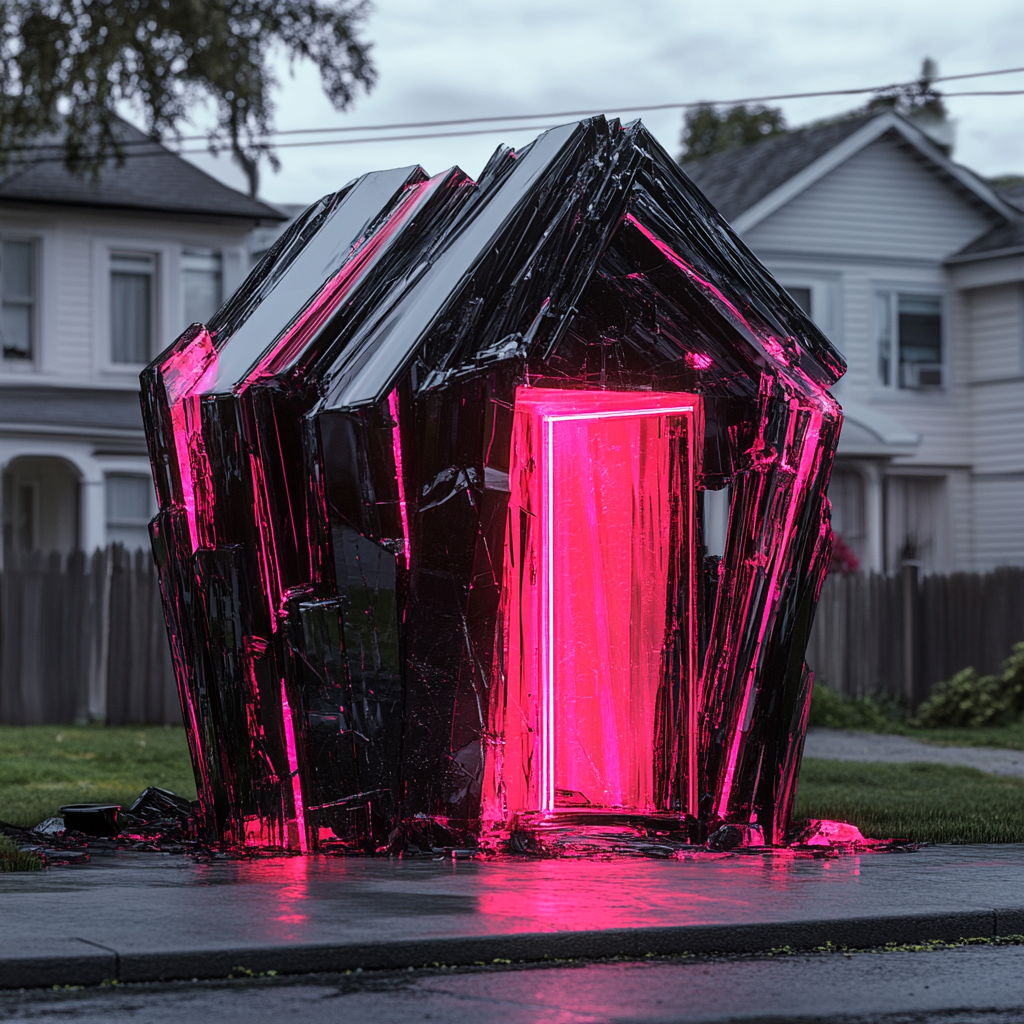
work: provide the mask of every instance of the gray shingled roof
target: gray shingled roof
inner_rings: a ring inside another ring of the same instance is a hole
[[[1004,188],[998,190],[1000,196],[1007,201],[1023,211],[1024,211],[1024,183]]]
[[[62,150],[53,137],[40,140],[39,145],[52,145],[22,156],[23,162],[10,165],[0,183],[0,202],[39,203],[154,211],[256,221],[280,221],[288,219],[280,211],[227,186],[157,143],[148,140],[144,133],[123,122],[122,131],[130,153],[121,168],[112,163],[102,169],[99,180],[72,174],[64,167]]]
[[[683,165],[683,170],[717,208],[726,220],[731,221],[845,140],[877,115],[868,115],[818,127],[810,127],[785,135],[703,158]]]
[[[956,253],[953,259],[969,256],[1000,252],[1007,250],[1024,250],[1024,217],[996,226],[972,242]]]

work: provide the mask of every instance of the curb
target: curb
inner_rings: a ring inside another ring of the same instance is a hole
[[[225,978],[234,971],[287,974],[331,973],[351,970],[400,969],[439,965],[467,966],[493,963],[497,960],[535,962],[581,958],[594,959],[689,953],[756,953],[787,946],[796,949],[814,949],[827,943],[863,949],[892,942],[914,944],[930,940],[955,941],[964,938],[993,938],[1024,934],[1024,908],[1001,909],[767,923],[531,933],[411,940],[377,943],[327,943],[151,951],[119,950],[84,939],[63,939],[53,944],[63,948],[50,954],[0,957],[0,988],[24,988],[99,984],[103,982],[147,982]]]

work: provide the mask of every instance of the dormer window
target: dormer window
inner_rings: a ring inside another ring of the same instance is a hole
[[[943,301],[941,296],[898,292],[880,292],[876,296],[877,345],[879,382],[885,387],[912,390],[928,390],[942,387],[944,383],[943,322]]]

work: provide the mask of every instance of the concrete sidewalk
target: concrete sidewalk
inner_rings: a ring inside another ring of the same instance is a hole
[[[821,728],[810,728],[808,732],[804,750],[804,757],[851,761],[867,761],[897,763],[924,762],[976,768],[985,772],[1000,775],[1024,777],[1024,751],[997,748],[942,746],[925,743],[907,736]]]
[[[109,854],[81,867],[0,877],[0,987],[19,987],[225,977],[235,971],[298,973],[609,956],[642,957],[649,953],[758,951],[783,946],[810,948],[830,942],[854,947],[1024,933],[1023,847],[974,845],[810,860],[787,853],[706,855],[687,860],[452,860],[293,858],[199,864],[185,858],[156,854]]]

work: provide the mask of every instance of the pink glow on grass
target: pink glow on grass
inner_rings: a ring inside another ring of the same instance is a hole
[[[410,542],[407,507],[402,456],[401,439],[399,419],[399,400],[397,390],[393,390],[388,397],[388,404],[389,412],[394,423],[392,430],[392,441],[399,500],[399,507],[403,532],[403,550],[406,569],[410,563]]]
[[[623,808],[643,813],[657,809],[656,718],[663,669],[673,509],[691,507],[694,425],[700,400],[686,394],[641,392],[585,392],[520,387],[517,392],[510,478],[516,500],[525,503],[538,526],[526,551],[506,552],[506,580],[523,579],[512,563],[539,565],[509,605],[524,627],[510,626],[514,634],[537,638],[524,649],[509,642],[509,688],[523,695],[516,703],[529,716],[530,694],[536,694],[536,768],[515,762],[526,737],[506,735],[504,758],[508,810],[552,811],[572,807]],[[689,785],[685,803],[696,804],[696,736],[689,726],[693,694],[687,693],[687,719],[669,726],[673,735],[684,734]],[[687,488],[687,499],[673,503],[670,463],[678,435],[685,434],[687,468],[674,485]],[[680,539],[692,571],[692,536],[688,524]],[[513,778],[521,770],[533,775],[525,793]],[[516,734],[519,716],[509,716],[506,724]],[[690,660],[690,679],[695,678],[695,657]]]
[[[292,711],[289,705],[284,678],[281,679],[281,689],[282,722],[287,755],[289,774],[291,781],[295,815],[294,821],[297,832],[297,844],[301,852],[307,852],[308,847],[305,824],[303,797],[299,775],[296,742]]]

